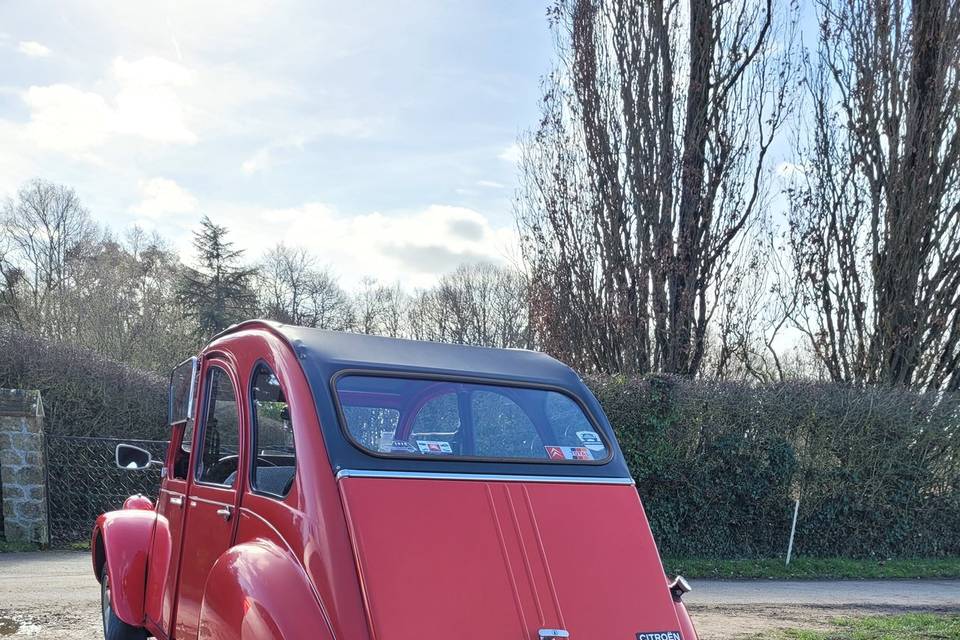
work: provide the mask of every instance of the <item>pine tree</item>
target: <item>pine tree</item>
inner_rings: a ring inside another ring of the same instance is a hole
[[[188,316],[196,322],[198,334],[206,338],[249,316],[256,308],[256,299],[249,281],[256,271],[243,267],[240,261],[244,251],[235,248],[232,242],[226,239],[228,229],[211,221],[208,217],[203,216],[200,230],[194,232],[194,246],[197,252],[198,269],[186,268],[181,277],[178,292]]]

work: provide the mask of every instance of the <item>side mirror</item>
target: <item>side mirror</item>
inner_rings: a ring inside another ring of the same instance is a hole
[[[152,465],[161,463],[153,460],[152,455],[149,451],[136,446],[121,443],[116,446],[115,459],[117,467],[129,470],[141,470],[146,469]]]

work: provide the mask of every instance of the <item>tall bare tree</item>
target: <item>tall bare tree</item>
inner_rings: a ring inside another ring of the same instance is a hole
[[[516,205],[525,256],[531,275],[531,315],[539,344],[579,367],[603,371],[643,372],[653,369],[692,375],[702,367],[708,323],[715,308],[717,284],[733,266],[731,252],[737,239],[761,214],[766,201],[769,149],[789,110],[796,7],[783,1],[765,0],[691,0],[685,3],[656,0],[555,0],[549,14],[556,36],[559,65],[544,81],[543,118],[538,128],[522,143],[522,188]]]
[[[409,299],[398,283],[391,286],[380,283],[376,279],[368,277],[362,280],[359,288],[353,295],[351,300],[353,313],[353,320],[350,329],[359,333],[381,335],[393,337],[404,337],[407,333],[406,318],[406,309]]]
[[[531,346],[527,317],[526,283],[523,274],[512,269],[482,263],[475,265],[465,265],[442,277],[434,287],[418,292],[411,303],[408,315],[411,336],[417,339],[496,347],[512,347],[525,348]]]
[[[70,307],[63,302],[69,297],[79,269],[97,239],[97,230],[73,189],[36,178],[22,186],[15,197],[8,199],[4,205],[0,223],[9,251],[3,272],[5,285],[2,290],[4,313],[20,327],[46,337],[61,339],[69,338],[74,330],[76,318],[69,314]]]
[[[798,128],[799,152],[790,189],[789,240],[795,286],[784,295],[792,300],[793,318],[834,380],[960,390],[960,3],[956,0],[817,0],[820,24],[817,55],[807,68],[807,120]]]
[[[336,278],[329,270],[318,268],[316,259],[303,248],[292,248],[281,243],[267,252],[257,273],[257,281],[262,311],[269,317],[285,323],[336,330],[345,330],[352,325],[353,315],[349,297],[339,285]]]

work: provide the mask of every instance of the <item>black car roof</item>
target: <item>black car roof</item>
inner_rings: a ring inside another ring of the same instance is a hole
[[[580,378],[570,367],[543,353],[528,350],[481,347],[395,338],[310,328],[284,324],[266,320],[251,320],[230,327],[215,338],[244,329],[265,325],[284,337],[302,359],[309,358],[330,374],[346,369],[359,369],[409,371],[425,374],[532,382],[563,387],[577,384]]]
[[[393,369],[434,374],[531,381],[566,387],[579,379],[573,370],[546,354],[527,350],[491,348],[439,343],[348,333],[281,325],[277,328],[294,346],[298,352],[305,352],[330,369]]]

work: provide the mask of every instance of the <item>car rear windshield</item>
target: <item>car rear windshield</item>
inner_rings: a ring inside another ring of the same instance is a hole
[[[608,446],[579,403],[563,393],[547,389],[424,379],[363,375],[347,375],[336,380],[336,390],[344,426],[351,440],[366,451],[380,456],[530,461],[575,464],[605,462],[611,454]]]

